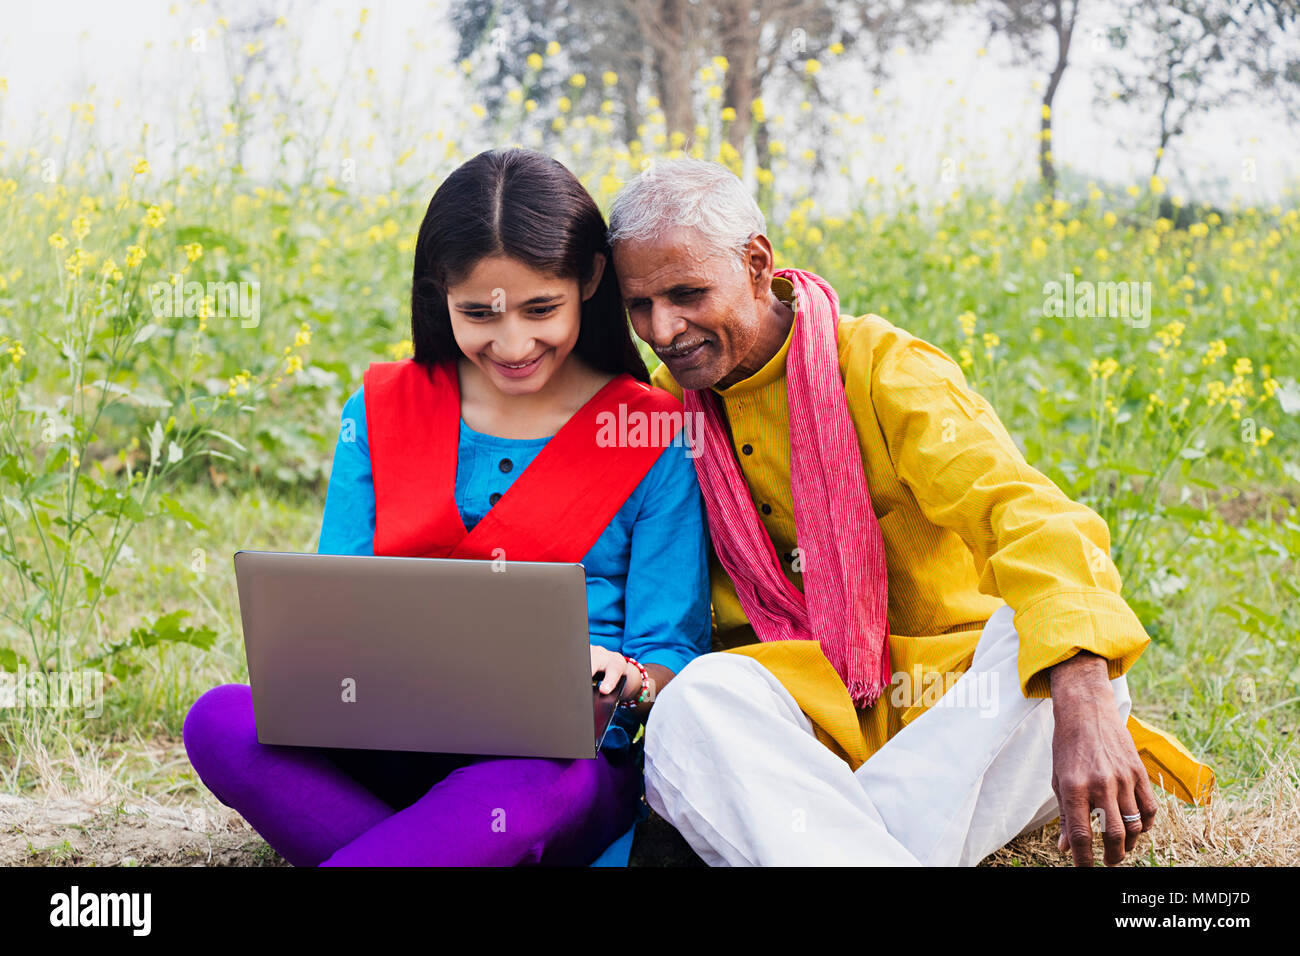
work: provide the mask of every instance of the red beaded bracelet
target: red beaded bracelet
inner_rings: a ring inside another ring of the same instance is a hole
[[[636,667],[640,673],[641,683],[641,694],[636,700],[626,699],[619,702],[619,707],[633,708],[650,699],[649,694],[649,688],[648,675],[643,665],[634,659],[626,656],[625,659]]]

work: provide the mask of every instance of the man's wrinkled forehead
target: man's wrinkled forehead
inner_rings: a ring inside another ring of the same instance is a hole
[[[626,293],[634,289],[637,295],[664,294],[676,286],[715,280],[729,265],[729,256],[720,252],[695,229],[676,226],[653,240],[623,239],[614,244],[614,252],[620,280]]]

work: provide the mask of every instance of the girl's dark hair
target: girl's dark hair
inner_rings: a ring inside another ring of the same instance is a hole
[[[543,273],[578,280],[580,287],[591,278],[596,253],[605,254],[604,272],[593,295],[581,303],[580,328],[574,351],[597,370],[613,373],[625,372],[648,384],[647,367],[634,343],[621,299],[604,218],[595,202],[574,175],[558,161],[534,150],[511,148],[484,151],[454,170],[434,193],[420,228],[415,250],[412,289],[412,330],[415,362],[429,366],[463,355],[454,338],[446,298],[448,286],[463,280],[483,257],[501,255],[516,259]]]

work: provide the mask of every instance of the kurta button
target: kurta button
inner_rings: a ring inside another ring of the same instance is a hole
[[[489,497],[489,501],[491,505],[495,505],[502,496],[501,493],[494,493]]]
[[[753,449],[752,445],[747,443],[742,448],[742,452],[746,455],[750,455],[753,453]]]
[[[509,459],[502,459],[499,464],[499,468],[501,472],[506,473],[511,472],[513,465]]]
[[[764,502],[761,506],[761,510],[763,514],[768,515],[772,514],[772,509],[770,505]]]

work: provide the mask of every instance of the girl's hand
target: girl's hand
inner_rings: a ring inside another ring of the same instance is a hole
[[[599,687],[600,693],[605,694],[612,692],[618,683],[620,676],[626,676],[626,682],[620,697],[625,700],[639,697],[642,689],[640,670],[622,655],[597,645],[590,645],[592,676],[603,670],[605,675]]]

